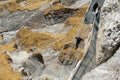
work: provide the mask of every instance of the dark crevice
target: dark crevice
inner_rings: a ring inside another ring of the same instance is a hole
[[[72,9],[64,8],[59,10],[55,10],[52,12],[50,12],[44,15],[44,17],[46,21],[45,22],[47,21],[47,24],[51,25],[53,22],[53,24],[62,23],[65,21],[71,16],[77,13],[78,9]],[[49,24],[48,22],[49,20]]]
[[[105,57],[98,65],[102,64],[103,63],[104,63],[113,56],[114,56],[114,55],[116,52],[120,47],[120,42],[119,42],[115,45],[117,46],[115,46],[111,49],[109,50],[106,46],[102,47],[102,52],[103,52]]]
[[[118,43],[117,44],[114,48],[112,52],[112,53],[116,53],[116,52],[120,47],[120,42]]]

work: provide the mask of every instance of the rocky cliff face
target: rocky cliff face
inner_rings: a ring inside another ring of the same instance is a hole
[[[119,60],[120,54],[120,49],[118,49],[113,57],[111,58],[106,62],[100,65],[93,70],[87,73],[83,76],[82,80],[120,80],[120,64]]]
[[[97,47],[97,64],[99,64],[105,61],[110,58],[110,57],[114,55],[114,54],[118,49],[120,46],[120,1],[118,0],[110,1],[112,0],[106,0],[103,6],[101,13],[100,25],[99,26],[98,38],[97,41],[98,39],[97,45],[98,49]]]
[[[63,80],[67,80],[71,72],[74,68],[76,64],[82,57],[84,53],[84,49],[85,41],[90,31],[90,30],[87,25],[85,25],[83,21],[83,17],[88,6],[87,4],[83,6],[83,4],[87,3],[87,1],[81,0],[80,0],[79,4],[75,4],[71,7],[69,6],[67,7],[63,5],[59,4],[59,0],[7,0],[5,1],[0,1],[0,54],[4,54],[0,56],[1,57],[8,56],[9,57],[4,59],[2,58],[0,59],[0,63],[4,66],[5,65],[3,64],[7,65],[6,69],[0,67],[0,70],[2,70],[2,73],[0,73],[0,80],[10,80],[10,76],[11,76],[12,80],[22,80],[20,79],[27,80],[57,80],[55,79]],[[75,49],[76,41],[75,37],[80,37],[85,40],[83,41],[79,44],[79,45],[78,49]],[[5,75],[6,73],[6,78],[2,77],[3,73],[6,72]],[[4,64],[2,60],[4,62],[5,59],[6,60]],[[12,74],[14,75],[9,75],[9,73]],[[15,77],[13,76],[18,75]],[[9,72],[8,74],[7,71]]]
[[[22,80],[20,79],[27,80],[25,79],[34,80],[67,80],[72,71],[75,67],[77,62],[83,57],[85,48],[88,45],[85,39],[87,39],[91,28],[87,25],[85,25],[83,21],[83,17],[88,6],[89,5],[84,5],[90,0],[79,0],[77,1],[73,0],[69,0],[72,2],[68,2],[64,0],[12,0],[0,1],[0,62],[2,66],[0,66],[0,71],[3,73],[0,73],[0,80]],[[120,72],[120,68],[119,70],[120,65],[119,61],[120,45],[120,0],[106,0],[101,10],[99,29],[97,38],[97,42],[96,65],[100,65],[90,72],[83,76],[83,80],[107,80],[119,80]],[[79,45],[77,49],[75,49],[76,45],[76,41],[75,37],[80,37],[84,39]],[[63,5],[59,4],[59,1],[65,2]],[[5,73],[5,76],[1,76]]]
[[[100,66],[98,66],[94,69],[91,71],[87,73],[83,76],[82,80],[120,80],[120,65],[119,61],[120,49],[120,0],[105,0],[104,4],[101,10],[99,29],[97,40],[97,47],[96,60],[96,64],[98,65]]]

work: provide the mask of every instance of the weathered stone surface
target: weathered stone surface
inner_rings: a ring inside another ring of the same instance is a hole
[[[120,44],[120,29],[119,31],[120,25],[119,27],[120,21],[119,23],[120,17],[120,2],[119,4],[118,0],[113,0],[115,1],[110,0],[106,0],[103,6],[101,13],[100,23],[99,28],[100,28],[98,33],[97,46],[97,57],[96,55],[97,60],[97,64],[103,63],[104,62],[110,58],[112,56],[113,56],[117,49],[119,48]]]
[[[2,33],[3,39],[3,41],[7,43],[8,42],[12,42],[12,38],[13,39],[17,32],[18,31],[9,31],[11,32],[6,32]]]
[[[120,55],[120,47],[119,50],[117,50],[116,54],[105,63],[102,64],[97,67],[91,71],[87,73],[83,76],[82,80],[120,80],[120,63],[119,59]]]
[[[61,9],[52,11],[45,15],[44,16],[45,19],[49,21],[45,22],[48,24],[52,24],[63,23],[65,21],[71,16],[76,13],[77,13],[78,9],[62,8]],[[56,7],[56,6],[55,5],[55,7]]]
[[[29,22],[27,21],[30,21],[32,17],[36,14],[37,14],[38,10],[34,11],[28,11],[30,12],[26,11],[21,11],[23,12],[19,11],[15,12],[2,15],[0,19],[0,32],[6,32],[6,31],[19,29],[22,25],[26,25],[24,24]],[[35,27],[34,25],[33,27]]]
[[[22,73],[24,77],[27,76],[30,77],[31,76],[31,77],[40,76],[42,75],[42,73],[45,66],[44,65],[43,62],[40,62],[43,61],[43,58],[40,56],[40,54],[36,56],[36,54],[31,55],[30,57],[28,57],[28,59],[22,64],[23,69],[22,69]],[[38,57],[40,57],[39,59]],[[40,61],[40,60],[42,60]],[[41,58],[42,58],[42,59]]]
[[[12,60],[11,59],[7,54],[3,53],[0,52],[0,73],[1,71],[0,76],[0,80],[12,80],[10,79],[15,80],[22,80],[22,74],[19,72],[13,71],[12,66],[11,68],[10,64]]]
[[[79,60],[82,58],[83,54],[84,42],[82,42],[79,48],[80,50],[76,53],[77,52],[72,53],[70,52],[65,55],[68,57],[63,56],[63,58],[67,60],[66,61],[64,60],[65,65],[59,63],[59,59],[58,59],[60,52],[65,44],[72,42],[74,43],[74,37],[76,36],[80,36],[85,39],[87,38],[89,30],[87,26],[83,23],[83,17],[88,5],[86,5],[82,8],[76,9],[66,8],[65,6],[61,6],[64,8],[54,12],[55,17],[53,16],[56,23],[61,23],[59,24],[50,26],[46,24],[47,20],[43,17],[43,15],[42,11],[50,5],[44,5],[44,9],[42,6],[42,8],[38,10],[28,11],[27,10],[19,11],[14,5],[13,10],[15,7],[15,12],[8,12],[5,8],[0,14],[0,33],[2,33],[3,37],[3,41],[8,44],[6,44],[0,43],[0,51],[5,51],[10,57],[12,61],[11,65],[13,69],[21,72],[23,77],[23,80],[48,80],[46,79],[53,80],[58,79],[63,80],[67,80],[71,72],[75,66],[75,60]],[[24,28],[18,32],[16,37],[16,32],[13,31],[13,34],[11,30],[18,30],[21,26],[22,25],[26,25],[31,28]],[[43,57],[42,58],[44,59],[37,60],[39,59],[35,56],[36,52],[41,53]],[[26,2],[17,1],[18,5],[20,2],[20,6],[26,6]],[[55,51],[54,49],[50,47],[55,47],[56,49]],[[26,0],[29,1],[35,1],[33,0]],[[13,41],[12,44],[9,42]],[[77,15],[75,13],[78,11]],[[74,48],[75,44],[74,46],[70,48]],[[37,1],[41,1],[39,0],[34,0]],[[32,9],[34,8],[36,7],[32,7]],[[14,36],[14,40],[12,39]],[[82,3],[83,2],[79,3],[82,4]],[[53,46],[56,45],[58,46]]]

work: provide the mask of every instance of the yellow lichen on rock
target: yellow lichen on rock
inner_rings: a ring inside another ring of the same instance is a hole
[[[83,49],[79,49],[69,48],[67,49],[66,49],[62,51],[61,52],[59,57],[59,61],[62,63],[64,63],[64,61],[67,63],[71,63],[72,62],[73,64],[75,60],[80,60],[83,56],[83,52],[84,54]]]
[[[56,43],[55,43],[53,47],[55,48],[53,49],[60,50],[64,45],[65,44],[73,40],[75,35],[75,31],[76,32],[78,27],[76,26],[74,26],[69,32],[66,36],[66,37]]]
[[[30,4],[24,7],[24,9],[32,10],[37,9],[38,9],[43,6],[43,5],[48,4],[49,0],[35,0],[37,1],[29,0],[32,2]]]
[[[14,43],[7,43],[4,45],[0,46],[0,51],[12,51],[16,50],[15,45]]]
[[[44,48],[46,48],[54,44],[55,41],[63,37],[65,35],[63,34],[52,34],[48,32],[42,32],[44,33],[38,32],[32,32],[30,29],[26,28],[21,28],[19,32],[17,34],[17,36],[16,36],[19,42],[19,44],[25,45],[24,46],[29,48],[33,46],[36,46],[43,49]]]
[[[12,67],[9,65],[9,56],[8,56],[4,53],[0,53],[0,80],[22,80],[22,75],[18,72],[13,71]]]
[[[3,39],[2,35],[0,35],[0,41],[4,40]]]
[[[87,8],[86,6],[82,8],[80,8],[78,13],[69,18],[68,19],[65,24],[67,25],[65,26],[73,25],[72,29],[67,33],[66,37],[54,44],[56,45],[52,46],[54,47],[54,49],[59,50],[65,45],[63,44],[70,43],[68,42],[73,41],[73,38],[74,40],[76,36],[83,37],[81,38],[86,38],[88,36],[89,30],[87,26],[87,24],[86,26],[83,22],[83,18],[82,18],[84,15]]]
[[[54,11],[62,9],[64,9],[64,6],[63,6],[59,4],[54,4],[56,5],[52,6],[44,11],[44,15],[45,15],[52,11],[53,10]]]
[[[18,1],[18,2],[15,0],[6,0],[8,1],[3,1],[0,5],[0,6],[5,7],[7,7],[10,12],[12,12],[18,10],[33,10],[38,9],[44,5],[44,4],[48,4],[49,2],[49,0],[26,0]]]
[[[23,10],[23,7],[16,3],[17,2],[14,2],[10,3],[10,4],[8,8],[9,11],[12,12],[18,10]]]
[[[53,12],[56,11],[62,11],[60,12],[65,11],[65,9],[68,9],[70,11],[74,11],[78,9],[70,8],[66,7],[58,3],[56,4],[54,4],[49,7],[51,8],[47,8],[44,12],[43,14],[46,15],[52,12],[53,10]]]

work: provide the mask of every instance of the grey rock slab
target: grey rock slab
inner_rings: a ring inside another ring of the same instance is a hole
[[[8,52],[7,50],[6,54],[9,55],[12,61],[11,66],[12,66],[14,70],[19,70],[17,71],[21,70],[22,66],[22,65],[27,59],[27,58],[31,55],[26,52],[26,51],[20,50],[22,51],[18,51]]]
[[[112,58],[111,58],[106,62],[100,65],[91,71],[87,73],[83,76],[82,80],[120,80],[120,63],[119,59],[120,55],[120,48]]]
[[[101,10],[99,30],[97,38],[97,47],[96,60],[97,64],[99,64],[105,61],[103,60],[106,59],[106,60],[110,58],[112,54],[113,55],[114,55],[114,51],[117,46],[120,46],[118,45],[120,42],[120,34],[119,36],[120,32],[119,28],[120,20],[120,9],[118,9],[120,6],[120,2],[119,4],[118,0],[113,0],[115,1],[109,0],[105,0],[103,7],[102,6]],[[106,47],[105,51],[104,48],[104,47]],[[107,53],[107,57],[106,55]],[[118,10],[115,10],[116,9]],[[99,60],[100,59],[102,60]]]
[[[16,33],[19,31],[11,31],[7,32],[3,32],[2,34],[4,43],[5,42],[11,42],[12,40],[16,35]]]
[[[26,10],[22,11],[9,12],[6,10],[5,10],[1,13],[0,14],[0,34],[2,32],[6,32],[7,31],[19,29],[22,25],[28,25],[25,23],[29,23],[30,20],[35,16],[39,14],[41,14],[41,12],[45,10],[45,9],[49,7],[49,4],[46,4],[46,6],[44,6],[37,10],[30,11]],[[34,28],[34,26],[31,27]]]

